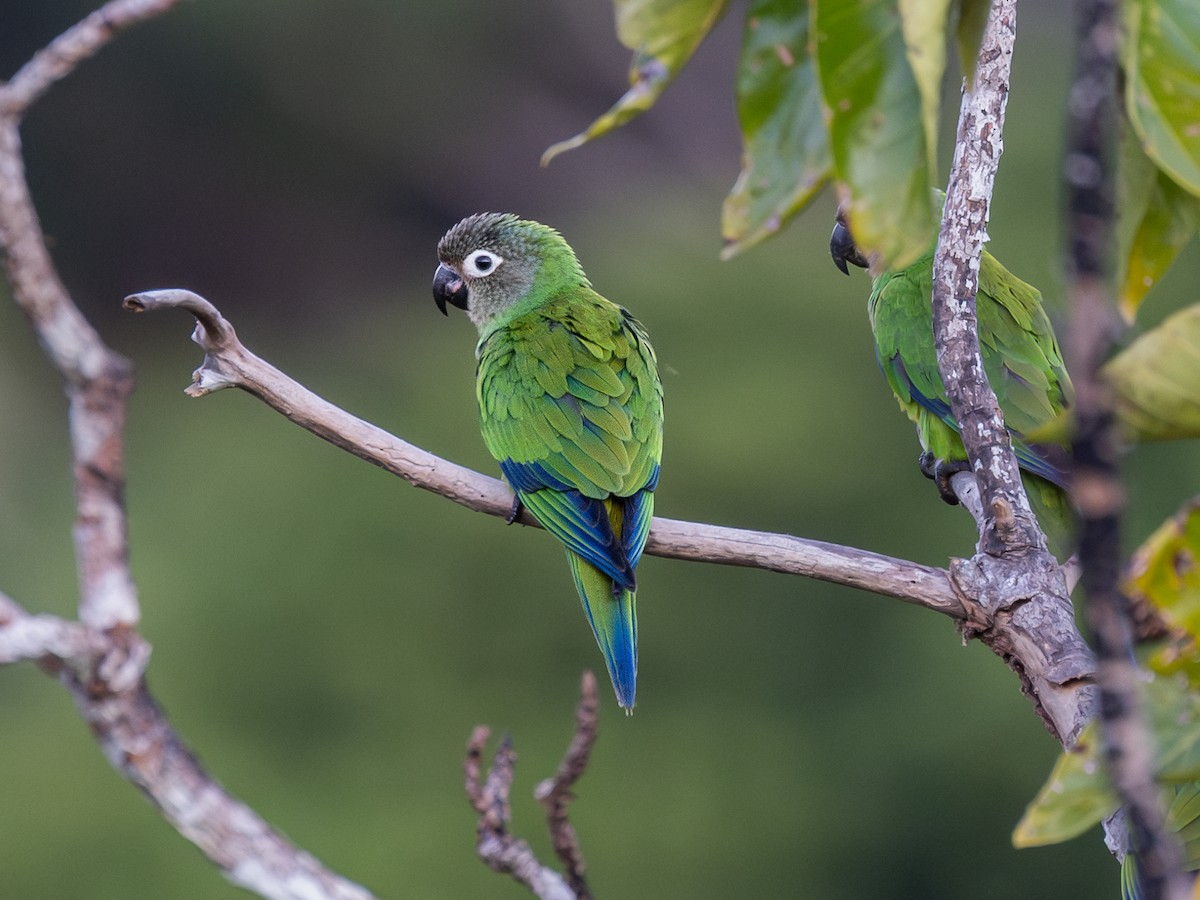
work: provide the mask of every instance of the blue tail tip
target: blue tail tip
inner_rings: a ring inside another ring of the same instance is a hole
[[[617,654],[606,659],[608,665],[610,677],[619,707],[631,715],[636,699],[636,680],[637,676],[636,649],[630,648],[628,654]]]
[[[636,675],[625,679],[618,677],[617,673],[609,671],[618,705],[627,715],[631,714],[636,702]]]

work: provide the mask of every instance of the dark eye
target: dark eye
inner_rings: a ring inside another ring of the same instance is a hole
[[[464,273],[471,277],[482,277],[494,271],[503,261],[502,257],[489,250],[476,250],[469,254],[464,261],[463,265]]]

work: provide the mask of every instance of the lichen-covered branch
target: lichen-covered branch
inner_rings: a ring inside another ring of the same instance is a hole
[[[987,525],[981,533],[984,550],[993,554],[1025,546],[1046,546],[1029,506],[1001,411],[984,371],[979,346],[975,299],[993,185],[1003,147],[1002,134],[1015,32],[1016,0],[997,0],[991,10],[973,80],[963,94],[955,150],[934,262],[933,311],[939,370],[979,485]]]
[[[105,637],[81,623],[47,615],[29,615],[19,604],[0,592],[0,666],[25,661],[65,662],[98,658],[107,646]],[[138,670],[134,677],[141,677]]]
[[[978,340],[975,298],[991,193],[1003,145],[1002,134],[1016,24],[1016,0],[997,0],[991,7],[974,76],[962,99],[955,150],[934,264],[933,313],[939,370],[978,484],[980,501],[973,511],[980,526],[980,549],[970,561],[957,561],[950,569],[960,591],[976,599],[985,612],[986,627],[978,628],[969,619],[963,626],[964,637],[977,637],[1005,659],[1017,673],[1049,730],[1066,746],[1070,746],[1095,712],[1096,694],[1089,681],[1095,663],[1075,624],[1063,571],[1047,550],[1045,538],[1030,508],[999,405],[984,373]]]
[[[1119,589],[1121,551],[1120,526],[1125,494],[1120,477],[1113,402],[1099,374],[1121,328],[1111,285],[1110,261],[1114,244],[1115,148],[1117,137],[1117,52],[1120,28],[1116,0],[1081,0],[1077,5],[1076,70],[1069,103],[1065,165],[1068,235],[1068,290],[1071,308],[1068,355],[1075,381],[1074,492],[1080,518],[1080,560],[1085,598],[1085,616],[1096,650],[1103,756],[1110,779],[1123,805],[1127,834],[1109,827],[1109,840],[1118,854],[1137,852],[1141,897],[1180,900],[1193,896],[1191,879],[1182,873],[1182,851],[1164,825],[1164,812],[1155,778],[1155,749],[1140,704],[1140,678],[1130,650],[1131,625],[1128,604]]]
[[[107,347],[71,300],[53,264],[27,187],[18,126],[26,109],[52,85],[109,42],[118,31],[172,8],[179,0],[112,0],[55,39],[0,87],[0,242],[14,296],[32,325],[44,350],[66,381],[76,500],[75,549],[80,581],[80,615],[82,622],[100,629],[136,624],[139,615],[135,588],[128,573],[123,506],[125,401],[133,389],[133,370],[130,362]]]
[[[221,868],[231,882],[272,900],[371,900],[371,893],[325,869],[316,859],[293,845],[247,806],[232,797],[208,775],[174,731],[146,687],[143,675],[151,647],[131,628],[101,629],[47,615],[34,616],[0,593],[0,665],[31,659],[67,686],[81,714],[112,765],[147,796],[171,825]]]

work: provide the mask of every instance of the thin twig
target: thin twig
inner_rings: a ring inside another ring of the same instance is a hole
[[[535,797],[546,809],[548,826],[553,846],[557,855],[565,866],[567,881],[579,900],[591,900],[592,895],[586,881],[586,866],[576,832],[568,819],[568,805],[574,798],[572,788],[585,771],[598,733],[598,702],[595,675],[587,670],[582,677],[581,698],[576,711],[576,729],[575,734],[554,776],[541,782],[535,790]]]
[[[48,615],[30,615],[12,599],[0,592],[0,666],[25,661],[47,661],[66,662],[99,658],[108,646],[105,636],[80,623]]]
[[[1068,289],[1071,305],[1070,360],[1075,379],[1074,492],[1080,516],[1080,554],[1086,618],[1097,652],[1100,719],[1105,765],[1124,810],[1130,847],[1121,847],[1123,835],[1110,833],[1118,849],[1137,853],[1140,896],[1146,900],[1184,900],[1192,895],[1191,878],[1183,874],[1181,849],[1164,824],[1164,809],[1155,778],[1155,748],[1141,708],[1139,676],[1130,648],[1131,623],[1128,605],[1119,588],[1121,550],[1120,525],[1124,504],[1112,399],[1099,374],[1121,328],[1110,280],[1114,227],[1115,166],[1113,158],[1117,129],[1116,80],[1119,19],[1115,0],[1081,0],[1076,5],[1078,58],[1070,96],[1065,164],[1069,242]]]
[[[528,843],[510,834],[511,809],[509,801],[515,758],[510,739],[506,736],[498,746],[489,772],[483,777],[483,755],[491,732],[486,726],[477,726],[469,739],[464,767],[464,786],[469,800],[477,815],[477,853],[483,862],[494,871],[508,875],[543,900],[580,900],[560,874],[540,863]]]

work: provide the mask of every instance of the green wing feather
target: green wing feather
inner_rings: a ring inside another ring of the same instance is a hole
[[[1030,444],[1023,436],[1054,420],[1072,401],[1072,389],[1050,321],[1044,309],[1040,292],[1010,273],[990,253],[983,252],[976,306],[982,362],[1003,413],[1021,467],[1040,478],[1026,481],[1027,492],[1045,526],[1064,535],[1069,530],[1069,505],[1061,489],[1066,487],[1066,476],[1052,448]],[[967,458],[938,370],[932,331],[932,250],[904,270],[884,274],[876,279],[869,302],[869,312],[880,365],[902,409],[916,423],[922,446],[942,460],[961,460]]]
[[[631,496],[652,482],[662,455],[662,397],[654,354],[639,323],[621,309],[583,286],[570,295],[552,301],[486,336],[480,343],[477,388],[483,437],[495,459],[538,464],[586,497]]]
[[[622,706],[633,706],[636,666],[635,569],[648,535],[661,457],[663,404],[655,357],[641,326],[628,313],[583,285],[509,321],[480,340],[477,390],[484,441],[526,508],[547,530],[565,544],[584,607],[605,657]]]

